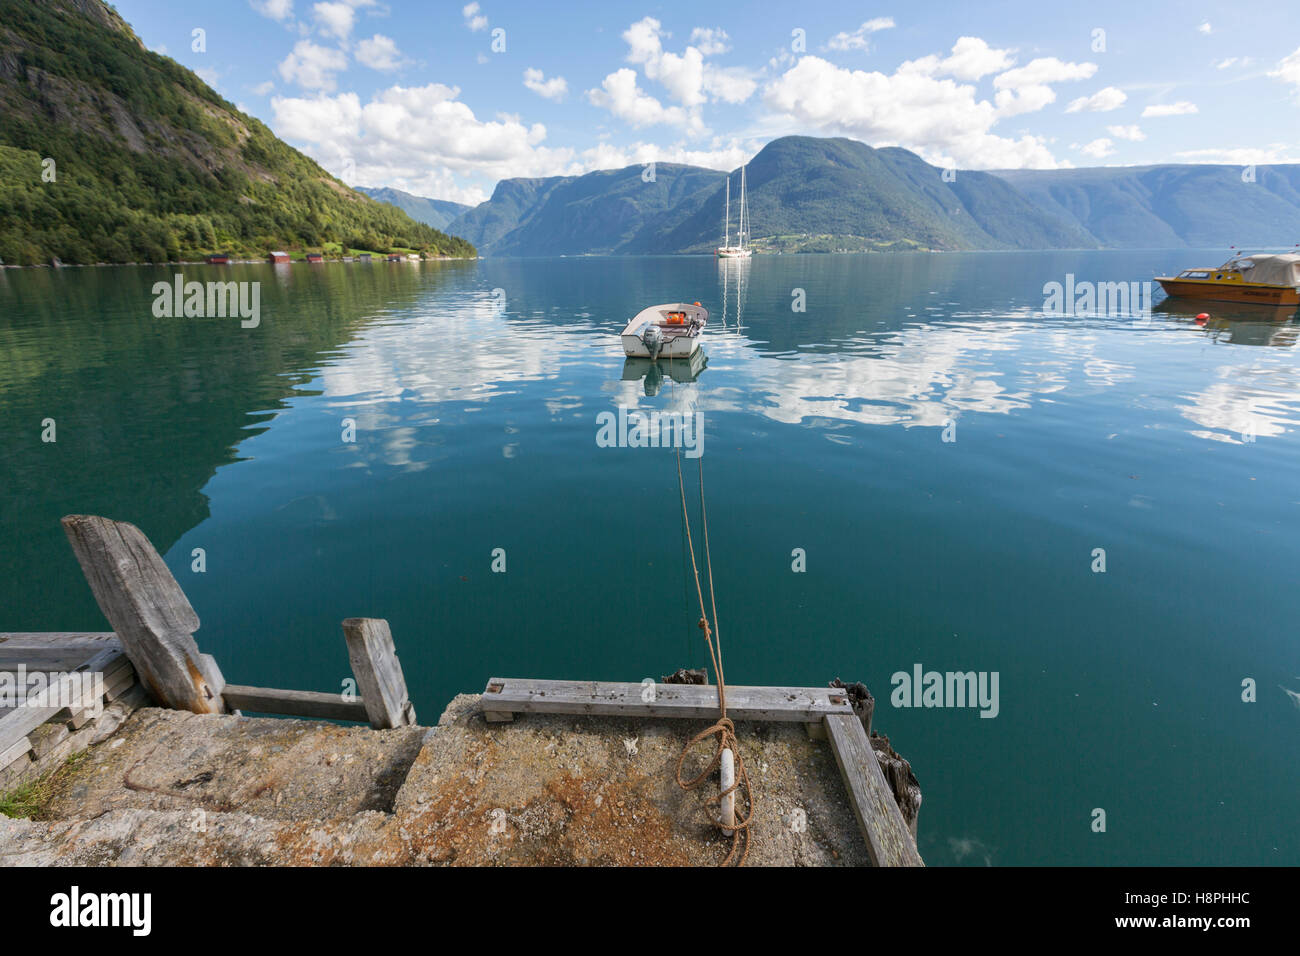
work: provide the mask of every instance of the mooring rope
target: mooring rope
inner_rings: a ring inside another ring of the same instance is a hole
[[[682,473],[680,449],[676,452],[677,470],[685,530],[701,614],[699,626],[703,631],[715,673],[717,677],[720,715],[718,721],[692,738],[685,746],[680,756],[676,770],[676,782],[685,790],[693,790],[706,783],[713,770],[720,766],[723,749],[729,749],[735,758],[735,776],[732,785],[707,801],[705,807],[716,805],[720,808],[724,797],[743,790],[744,814],[738,805],[735,810],[733,823],[726,825],[716,816],[709,814],[711,822],[723,829],[732,830],[732,848],[722,865],[729,865],[739,855],[736,865],[744,865],[752,839],[749,829],[754,810],[754,801],[744,762],[739,750],[733,722],[727,717],[725,679],[722,666],[720,633],[716,633],[717,616],[708,539],[707,513],[704,507],[704,488],[701,456],[700,466],[701,521],[713,619],[711,628],[705,606],[690,526]],[[682,779],[682,766],[687,755],[701,741],[714,736],[718,738],[716,750],[708,765],[696,776],[687,781]]]

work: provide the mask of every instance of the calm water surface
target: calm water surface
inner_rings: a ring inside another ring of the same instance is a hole
[[[96,512],[137,523],[162,550],[204,623],[197,638],[233,682],[330,691],[349,674],[339,622],[350,615],[389,619],[419,715],[431,723],[453,693],[480,690],[490,675],[638,680],[706,661],[687,588],[674,456],[664,449],[598,448],[596,415],[619,407],[703,411],[709,519],[727,674],[732,683],[823,684],[834,676],[865,681],[877,696],[876,725],[912,763],[924,787],[919,846],[930,864],[1300,863],[1300,660],[1295,637],[1300,595],[1293,581],[1300,519],[1300,328],[1291,314],[1199,306],[1140,317],[1042,316],[1045,281],[1131,281],[1224,257],[1184,252],[775,257],[722,265],[708,258],[506,260],[408,265],[185,267],[186,278],[261,281],[262,326],[244,331],[236,320],[154,319],[151,286],[172,268],[0,271],[0,630],[98,630],[106,627],[57,525],[63,513]],[[644,304],[696,298],[714,311],[697,380],[626,366],[615,333]],[[919,664],[928,670],[999,672],[1000,712],[890,707],[891,675]],[[506,549],[507,573],[490,573],[493,548]],[[1106,809],[1107,833],[1090,832],[1091,810]],[[40,442],[44,418],[56,419],[57,443]],[[206,550],[207,573],[191,572],[192,549]],[[1241,702],[1243,679],[1257,682],[1258,702]],[[807,572],[791,572],[793,549],[805,549]],[[1095,548],[1105,548],[1106,573],[1092,573]],[[356,420],[356,442],[341,441],[345,418]]]

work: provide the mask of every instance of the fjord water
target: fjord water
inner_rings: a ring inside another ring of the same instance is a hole
[[[175,268],[0,271],[0,630],[100,630],[106,627],[59,529],[61,514],[90,511],[137,523],[160,549],[203,620],[197,638],[234,683],[334,690],[350,675],[339,622],[350,615],[388,618],[421,721],[431,724],[453,693],[479,691],[490,676],[640,680],[707,660],[686,578],[674,453],[664,449],[597,446],[597,414],[620,408],[702,411],[710,543],[730,682],[823,685],[832,677],[864,681],[877,696],[875,724],[912,763],[923,787],[919,847],[930,864],[1297,864],[1300,733],[1296,535],[1300,521],[1300,369],[1293,316],[1202,305],[1144,316],[1042,315],[1047,281],[1146,281],[1156,272],[1219,261],[1221,253],[1151,252],[768,257],[722,264],[708,258],[497,260],[390,265],[183,267],[186,279],[260,281],[262,319],[254,330],[233,319],[154,319],[151,287]],[[616,335],[629,315],[652,302],[697,299],[713,310],[705,369],[694,383],[626,367]],[[891,707],[891,674],[924,670],[998,672],[999,710]],[[698,462],[683,461],[696,522]],[[55,419],[57,442],[42,442],[43,419]],[[1242,702],[1245,679],[1257,683],[1258,702]],[[1092,832],[1095,807],[1106,811],[1106,832]],[[505,549],[505,574],[490,570],[496,548]],[[793,549],[805,550],[806,572],[792,571]],[[206,572],[192,571],[194,549],[204,549]]]

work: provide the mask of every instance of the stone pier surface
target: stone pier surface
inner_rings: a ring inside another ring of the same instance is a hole
[[[112,735],[54,778],[54,792],[35,821],[0,818],[0,865],[712,865],[723,861],[732,842],[707,822],[703,803],[717,785],[685,793],[674,777],[680,749],[707,721],[528,715],[506,724],[486,723],[476,694],[455,697],[436,726],[382,730],[298,720],[196,714],[150,708],[137,711]],[[736,731],[757,802],[750,865],[868,865],[866,850],[833,756],[825,741],[809,740],[801,723],[739,723]],[[687,758],[684,777],[696,774],[711,753],[705,744]]]

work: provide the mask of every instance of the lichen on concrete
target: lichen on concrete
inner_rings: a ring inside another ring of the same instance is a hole
[[[684,742],[706,725],[701,721],[527,715],[507,724],[488,724],[478,710],[478,694],[455,697],[436,726],[383,731],[308,721],[189,714],[150,708],[138,711],[59,781],[39,821],[0,819],[0,865],[713,865],[724,860],[731,843],[708,818],[703,804],[716,787],[686,792],[674,780]],[[736,730],[756,798],[750,865],[862,865],[868,861],[828,744],[808,739],[800,724],[740,723]],[[687,757],[685,776],[693,776],[712,754],[704,745]]]

